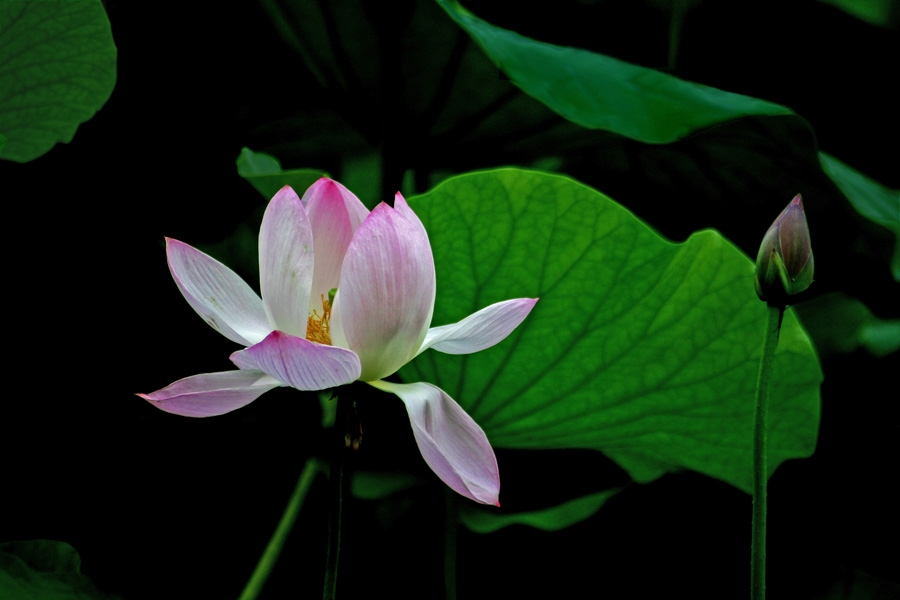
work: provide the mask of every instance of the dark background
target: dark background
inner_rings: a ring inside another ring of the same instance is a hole
[[[9,386],[0,413],[5,448],[0,541],[48,537],[75,546],[98,588],[128,598],[236,598],[270,536],[307,457],[322,450],[316,396],[282,388],[229,415],[203,420],[174,417],[135,397],[191,374],[229,369],[233,344],[209,329],[181,298],[166,269],[162,239],[167,235],[200,246],[217,243],[258,216],[266,201],[237,175],[234,162],[243,146],[275,154],[289,168],[321,168],[340,180],[372,152],[383,158],[360,197],[371,205],[383,191],[399,189],[405,169],[415,169],[412,187],[423,191],[434,174],[510,164],[529,165],[551,152],[558,168],[603,191],[676,240],[701,227],[716,226],[752,255],[766,226],[795,192],[792,171],[817,145],[890,187],[899,188],[896,101],[897,30],[864,24],[825,4],[810,2],[699,3],[687,14],[674,69],[667,54],[669,17],[662,2],[568,2],[544,11],[513,9],[513,3],[468,3],[478,16],[541,40],[589,48],[690,79],[788,105],[807,120],[815,135],[800,118],[745,120],[664,147],[651,147],[599,132],[585,132],[529,104],[535,122],[482,128],[429,144],[427,132],[405,127],[404,101],[414,102],[419,79],[401,79],[403,94],[326,92],[281,37],[257,3],[168,5],[110,0],[106,4],[118,52],[118,82],[109,103],[67,143],[28,164],[0,162],[9,252],[7,298]],[[698,598],[745,598],[748,575],[750,498],[742,492],[698,474],[682,473],[628,489],[581,525],[550,534],[516,526],[488,535],[459,533],[459,597],[653,597],[679,592]],[[813,458],[784,464],[770,481],[769,578],[770,598],[898,598],[897,447],[896,355],[879,359],[859,350],[825,357],[820,444]],[[411,469],[430,483],[386,502],[355,501],[350,508],[340,594],[441,598],[444,489],[421,462],[401,402],[354,389],[367,429],[361,467]],[[882,318],[900,318],[897,286],[882,260],[891,238],[873,229],[870,246],[847,251],[837,241],[844,208],[815,209],[817,181],[806,196],[818,268],[812,296],[837,289],[853,292]],[[623,473],[597,453],[500,451],[504,507],[533,508],[625,482]],[[316,597],[324,562],[327,486],[316,482],[263,598]],[[376,13],[371,4],[335,14],[394,40],[421,10],[442,17],[431,3],[400,2]],[[769,170],[734,171],[743,159],[767,155]],[[387,43],[376,58],[383,68],[399,50]],[[762,198],[765,187],[786,180],[784,195]],[[353,129],[353,117],[379,125],[363,134]],[[746,141],[736,149],[726,143],[735,136]]]

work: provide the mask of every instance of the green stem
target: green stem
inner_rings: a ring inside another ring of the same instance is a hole
[[[321,467],[318,461],[314,459],[309,459],[304,466],[296,485],[277,527],[272,536],[251,577],[241,594],[238,600],[253,600],[258,597],[278,558],[286,539],[294,524],[309,489],[316,475]]]
[[[754,424],[753,467],[753,502],[751,544],[751,600],[765,600],[766,525],[767,479],[768,475],[767,460],[767,417],[769,390],[778,340],[785,307],[784,305],[767,305],[768,317],[756,389]]]
[[[344,508],[343,503],[344,497],[349,494],[350,476],[349,472],[350,468],[346,463],[347,454],[349,450],[346,446],[344,434],[347,429],[348,413],[351,404],[344,393],[336,397],[338,403],[334,429],[332,456],[330,467],[331,502],[325,578],[323,590],[323,600],[332,600],[336,598],[341,540],[342,517]]]

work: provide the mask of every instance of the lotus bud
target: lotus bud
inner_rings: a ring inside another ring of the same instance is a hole
[[[757,294],[760,299],[770,304],[785,304],[788,296],[805,291],[812,284],[814,263],[807,222],[800,194],[797,194],[769,228],[763,239],[757,258],[755,284]]]

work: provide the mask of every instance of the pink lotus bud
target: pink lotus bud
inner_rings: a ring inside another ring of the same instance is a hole
[[[813,281],[814,260],[811,248],[809,232],[801,197],[798,193],[769,228],[761,244],[756,263],[755,287],[759,298],[771,304],[784,304],[788,296],[805,291]]]

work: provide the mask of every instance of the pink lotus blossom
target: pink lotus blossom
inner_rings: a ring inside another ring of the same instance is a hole
[[[499,474],[494,453],[483,430],[449,395],[434,385],[425,382],[401,384],[383,380],[429,347],[448,354],[471,354],[503,341],[526,318],[538,299],[514,299],[491,305],[454,324],[430,328],[435,299],[435,270],[430,244],[423,224],[398,192],[393,208],[383,202],[370,213],[351,192],[336,182],[322,177],[300,199],[289,186],[282,188],[270,201],[261,226],[259,244],[261,298],[228,267],[187,244],[167,238],[168,263],[175,282],[190,305],[209,325],[245,348],[230,355],[239,370],[191,376],[150,394],[138,394],[162,410],[182,415],[200,417],[223,414],[246,405],[276,386],[290,386],[302,390],[323,390],[359,380],[399,396],[406,406],[417,444],[427,464],[452,490],[481,503],[498,504]]]

